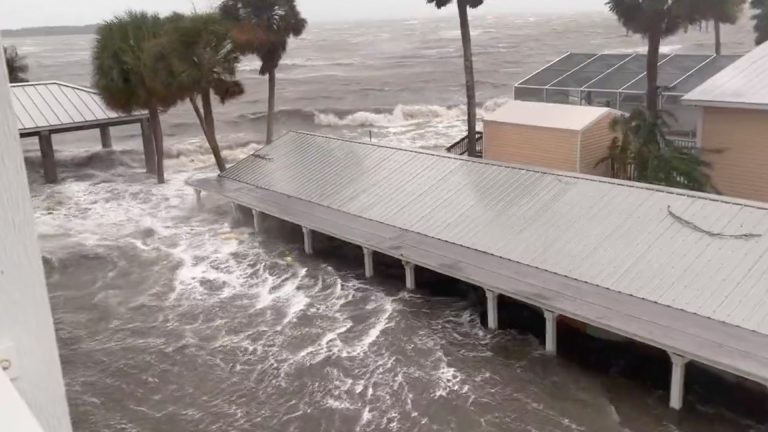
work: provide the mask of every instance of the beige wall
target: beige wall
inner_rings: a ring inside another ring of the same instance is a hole
[[[575,171],[577,167],[576,154],[579,135],[576,131],[509,124],[490,121],[485,121],[484,126],[484,158],[489,160],[535,166],[558,170]]]
[[[713,164],[712,172],[714,184],[723,195],[768,202],[768,112],[755,110],[716,108],[702,108],[701,142],[702,148],[710,150],[722,150],[722,154],[705,153],[705,158]]]
[[[581,173],[603,176],[608,176],[610,172],[607,164],[603,164],[598,167],[594,167],[599,161],[608,155],[609,151],[609,147],[615,135],[610,129],[610,123],[617,114],[607,114],[582,132],[580,161]]]

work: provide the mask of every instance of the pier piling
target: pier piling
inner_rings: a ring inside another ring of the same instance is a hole
[[[498,313],[498,298],[499,294],[493,291],[487,289],[485,290],[487,302],[487,325],[490,330],[498,330],[499,326]]]
[[[373,254],[373,250],[365,247],[363,247],[364,260],[365,270],[365,277],[371,279],[374,275],[374,267]]]
[[[41,153],[45,183],[58,183],[58,177],[52,140],[50,132],[45,131],[40,133],[39,138],[39,145]]]
[[[686,365],[689,361],[689,359],[673,353],[668,353],[672,362],[671,384],[670,391],[670,407],[675,410],[681,410],[684,403],[684,390]]]
[[[100,132],[101,142],[102,149],[113,149],[111,133],[109,126],[103,126],[99,128]]]
[[[312,230],[306,227],[302,227],[304,242],[304,250],[307,255],[313,255],[314,251],[313,247],[313,243]]]
[[[548,354],[557,354],[557,322],[558,314],[555,312],[547,310],[544,310],[544,314],[546,321],[546,336],[545,349]]]
[[[416,289],[415,270],[415,264],[407,261],[403,261],[403,265],[405,269],[405,284],[407,289],[412,290]]]
[[[252,208],[253,220],[253,229],[254,233],[257,233],[261,232],[261,212],[257,210],[253,209]]]

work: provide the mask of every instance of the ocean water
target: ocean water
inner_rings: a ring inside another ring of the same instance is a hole
[[[310,431],[760,431],[760,421],[699,397],[678,417],[667,411],[665,391],[621,373],[621,361],[596,369],[544,355],[537,339],[520,331],[488,332],[481,324],[477,308],[467,299],[439,296],[439,285],[428,292],[405,293],[398,279],[362,280],[358,263],[338,259],[332,251],[310,258],[303,256],[296,232],[257,236],[232,225],[230,205],[209,197],[200,211],[184,179],[213,171],[212,159],[189,107],[182,105],[165,114],[168,184],[158,185],[144,173],[138,127],[115,128],[115,150],[100,151],[97,131],[54,137],[62,183],[44,186],[35,141],[23,142],[73,420],[77,432]],[[439,150],[463,135],[463,75],[459,34],[454,19],[311,24],[305,36],[293,43],[279,71],[277,131],[300,130],[402,146]],[[609,14],[597,14],[478,17],[473,22],[480,116],[493,111],[510,98],[514,83],[568,51],[642,51],[644,41],[626,35]],[[259,61],[247,57],[240,70],[247,95],[215,110],[227,162],[232,163],[262,145],[267,82],[257,74]],[[29,57],[32,79],[89,84],[91,35],[7,39]],[[711,34],[692,31],[665,41],[665,52],[711,52]],[[725,51],[743,53],[753,46],[748,22],[724,29]]]

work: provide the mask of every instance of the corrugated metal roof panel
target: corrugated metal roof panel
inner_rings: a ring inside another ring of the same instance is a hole
[[[116,112],[108,108],[98,94],[93,90],[60,82],[37,82],[33,83],[11,84],[12,101],[16,112],[18,129],[22,133],[34,132],[44,130],[53,130],[77,126],[81,124],[114,120],[129,117],[143,117],[147,114],[139,113],[127,116]]]
[[[301,133],[290,133],[224,172],[223,177],[309,201],[333,209],[453,243],[604,288],[759,332],[768,335],[768,205],[764,204],[574,174],[552,172],[364,143],[358,143]]]
[[[768,43],[764,43],[720,72],[684,97],[683,101],[688,104],[706,106],[730,106],[748,108],[768,109],[768,82],[765,78],[768,74]]]

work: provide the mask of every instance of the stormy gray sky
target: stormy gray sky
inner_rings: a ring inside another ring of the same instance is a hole
[[[216,4],[217,0],[21,0],[0,0],[0,28],[8,29],[35,26],[66,25],[81,25],[99,22],[128,8],[150,10],[166,13],[176,10],[181,11],[190,11],[195,7],[199,10],[209,9]],[[427,6],[425,0],[297,0],[301,9],[310,21],[319,21],[419,17],[435,14],[434,10]],[[567,11],[604,10],[604,0],[487,0],[482,13],[509,12],[527,13]],[[453,9],[442,13],[456,13]]]

